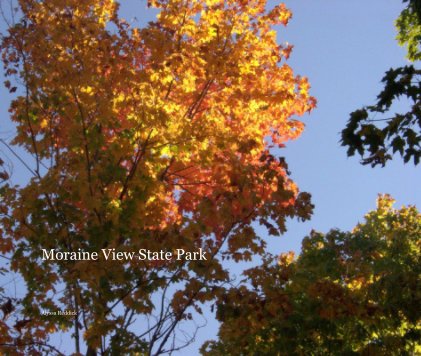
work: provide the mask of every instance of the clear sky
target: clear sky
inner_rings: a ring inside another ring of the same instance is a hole
[[[345,148],[339,146],[340,132],[345,126],[351,112],[365,105],[373,104],[382,87],[381,79],[387,69],[407,64],[404,48],[399,47],[395,39],[394,21],[402,9],[402,2],[388,0],[354,1],[322,0],[290,0],[285,2],[295,15],[286,30],[279,29],[279,41],[287,41],[295,45],[288,64],[298,73],[308,76],[312,85],[312,94],[318,99],[318,108],[310,115],[305,117],[306,129],[299,139],[287,145],[285,155],[293,177],[300,189],[311,193],[316,207],[311,221],[304,224],[291,223],[288,232],[274,248],[298,250],[301,240],[312,228],[324,232],[335,227],[348,230],[362,220],[364,214],[375,207],[375,201],[378,193],[389,193],[396,199],[398,206],[410,204],[421,206],[421,169],[410,164],[404,165],[399,157],[384,168],[359,165],[359,157],[347,158]]]
[[[412,204],[421,206],[421,169],[410,164],[404,165],[398,156],[384,168],[359,165],[359,157],[347,158],[346,149],[339,146],[340,132],[345,126],[350,113],[364,105],[372,104],[382,87],[380,81],[386,69],[406,65],[405,50],[397,45],[394,21],[402,9],[402,2],[397,0],[310,0],[286,0],[286,4],[293,12],[293,18],[287,28],[279,27],[279,42],[289,42],[295,46],[288,63],[297,74],[308,76],[312,87],[312,95],[318,99],[318,108],[304,118],[306,129],[301,137],[280,152],[286,159],[293,177],[301,190],[311,192],[316,207],[311,221],[305,223],[289,222],[288,231],[282,238],[268,238],[270,251],[276,253],[291,250],[299,251],[301,239],[313,229],[324,232],[336,227],[348,231],[363,219],[364,214],[375,207],[375,201],[378,193],[390,193],[397,201],[397,206]],[[126,0],[122,7],[122,14],[129,20],[135,17],[142,23],[150,19],[150,13],[146,13],[146,0]],[[182,353],[194,355],[204,340],[214,337],[217,331],[217,323],[212,321],[213,315],[208,314],[208,326],[199,331],[197,342]],[[10,129],[7,111],[9,97],[3,87],[0,92],[0,137],[7,137],[5,131]],[[24,181],[26,173],[15,162],[15,182]]]

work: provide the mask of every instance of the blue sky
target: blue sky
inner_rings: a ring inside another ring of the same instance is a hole
[[[288,232],[280,238],[268,238],[269,248],[274,254],[290,250],[299,251],[302,238],[313,229],[324,232],[336,227],[346,231],[352,229],[368,211],[375,208],[375,201],[378,193],[390,193],[397,201],[397,206],[412,204],[421,206],[421,169],[410,164],[406,165],[398,157],[384,168],[372,168],[360,165],[358,157],[347,158],[345,149],[339,145],[340,132],[345,126],[350,113],[364,105],[372,104],[382,87],[380,81],[385,71],[390,68],[407,64],[404,49],[399,47],[395,40],[396,32],[393,24],[402,9],[402,2],[387,0],[354,1],[334,0],[286,0],[286,4],[293,12],[293,18],[287,28],[279,27],[279,42],[289,42],[295,46],[288,63],[296,73],[308,77],[312,86],[312,95],[318,99],[318,108],[304,118],[306,129],[300,138],[290,143],[279,153],[286,157],[292,176],[301,190],[311,192],[316,207],[311,221],[304,223],[293,221],[288,224]],[[129,20],[135,17],[142,23],[150,19],[145,0],[127,0],[122,7],[122,14]],[[10,137],[10,126],[7,112],[9,96],[5,90],[0,88],[0,138]],[[196,343],[182,354],[195,354],[203,341],[214,336],[218,325],[212,321],[213,315],[208,315],[208,326],[199,331]],[[23,182],[28,178],[26,173],[16,161],[14,181]]]
[[[411,204],[421,206],[421,169],[410,164],[404,165],[399,157],[384,168],[359,165],[359,157],[347,158],[345,148],[339,146],[340,132],[345,126],[351,112],[365,105],[373,104],[382,87],[380,81],[385,71],[390,68],[409,64],[405,57],[405,50],[399,46],[395,40],[396,33],[394,21],[402,9],[402,3],[398,1],[362,0],[345,1],[331,0],[294,1],[290,0],[285,2],[293,12],[294,16],[287,29],[279,31],[279,41],[287,41],[296,45],[288,63],[297,73],[308,76],[312,85],[312,94],[318,99],[318,108],[310,115],[305,117],[306,129],[301,137],[288,145],[284,153],[294,179],[302,190],[310,192],[316,207],[311,221],[304,224],[291,223],[287,234],[281,238],[281,243],[270,244],[276,248],[297,250],[303,237],[312,229],[325,232],[334,227],[348,230],[361,221],[365,213],[374,208],[377,193],[390,193],[397,201],[396,206]]]

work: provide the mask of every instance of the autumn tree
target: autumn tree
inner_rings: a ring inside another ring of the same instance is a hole
[[[373,355],[412,355],[421,352],[421,313],[419,307],[421,300],[420,275],[421,271],[420,256],[421,215],[414,206],[404,207],[398,210],[392,208],[393,200],[388,195],[379,197],[376,210],[369,212],[365,217],[365,221],[359,224],[350,232],[331,230],[326,234],[313,232],[303,240],[301,254],[295,259],[293,253],[282,254],[279,258],[268,255],[262,265],[246,271],[243,283],[221,295],[216,317],[222,322],[219,332],[219,340],[206,343],[202,348],[203,355],[235,354],[240,355],[352,355],[356,354]]]
[[[272,154],[272,150],[299,136],[304,124],[296,119],[313,108],[316,102],[308,93],[309,85],[306,77],[296,76],[286,62],[291,46],[277,44],[274,25],[287,24],[292,13],[282,4],[267,10],[266,0],[239,1],[195,0],[148,1],[148,5],[158,10],[157,18],[140,29],[119,17],[119,4],[111,0],[20,0],[1,47],[7,87],[14,95],[9,111],[17,131],[10,147],[19,146],[34,158],[32,162],[25,161],[32,177],[26,186],[7,186],[2,193],[1,234],[2,248],[11,255],[11,267],[24,278],[26,290],[15,325],[2,324],[10,337],[1,339],[1,348],[9,353],[44,351],[51,332],[71,332],[74,340],[73,350],[79,355],[86,347],[88,355],[138,353],[158,355],[183,347],[195,337],[179,332],[182,323],[192,318],[192,312],[201,313],[201,304],[215,299],[229,285],[231,278],[223,260],[243,261],[264,252],[265,242],[255,233],[253,221],[265,225],[272,235],[282,234],[287,216],[308,219],[312,209],[308,194],[300,192],[289,176],[285,160]],[[207,261],[160,260],[88,261],[43,260],[41,250],[94,252],[109,248],[125,253],[143,248],[153,251],[183,249],[187,251],[205,250]],[[76,317],[41,315],[41,311],[52,312],[57,310],[74,310]]]
[[[373,105],[367,106],[355,111],[351,115],[346,127],[342,132],[341,143],[348,148],[348,156],[352,156],[358,153],[362,158],[362,164],[369,164],[373,167],[380,164],[384,167],[388,160],[392,159],[392,154],[399,153],[405,163],[412,161],[416,165],[420,162],[421,154],[421,70],[414,65],[409,65],[397,68],[392,68],[386,72],[382,80],[385,86],[377,97],[377,102]],[[398,31],[397,41],[407,48],[407,58],[412,62],[418,63],[421,58],[421,4],[419,0],[403,0],[407,5],[398,18],[396,24]],[[403,98],[406,100],[410,110],[403,113],[392,113],[395,109],[393,105]]]

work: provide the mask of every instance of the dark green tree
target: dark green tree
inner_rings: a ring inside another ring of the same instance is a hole
[[[246,271],[244,282],[222,296],[217,308],[217,317],[222,323],[219,332],[219,340],[206,343],[202,348],[202,354],[209,355],[414,355],[421,352],[421,312],[420,259],[421,215],[415,207],[405,207],[398,210],[392,208],[393,200],[387,195],[379,198],[377,209],[367,214],[364,221],[349,232],[332,230],[326,234],[313,232],[303,240],[301,254],[295,259],[293,253],[283,254],[278,259],[268,258],[261,265]]]
[[[383,77],[384,88],[377,97],[377,101],[374,105],[366,106],[351,113],[350,118],[341,136],[341,145],[348,147],[347,154],[351,157],[357,153],[362,157],[362,164],[369,164],[374,167],[380,163],[383,167],[388,160],[392,159],[392,155],[398,152],[406,164],[412,159],[415,166],[420,162],[421,148],[421,70],[412,65],[409,65],[388,70]],[[407,5],[396,21],[398,32],[397,40],[399,44],[407,47],[407,58],[415,64],[421,59],[420,45],[421,41],[421,2],[417,0],[403,0]],[[394,104],[403,98],[408,101],[409,107],[408,112],[396,113],[391,113]]]

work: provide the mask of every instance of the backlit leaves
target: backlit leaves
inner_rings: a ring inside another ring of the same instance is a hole
[[[308,194],[301,193],[290,178],[283,160],[273,156],[271,149],[299,136],[305,126],[296,118],[315,107],[306,78],[295,75],[286,62],[292,46],[277,44],[275,25],[286,25],[292,14],[283,4],[267,10],[266,1],[148,1],[158,12],[156,19],[143,28],[133,27],[118,15],[118,3],[110,0],[99,1],[25,0],[19,2],[22,17],[10,28],[0,47],[10,89],[16,75],[23,86],[10,104],[10,115],[18,130],[13,142],[33,156],[33,177],[25,187],[18,188],[18,194],[7,193],[9,214],[1,222],[7,228],[3,238],[14,242],[12,266],[26,281],[28,292],[22,302],[22,313],[36,322],[32,327],[42,329],[44,337],[64,323],[58,318],[39,318],[40,310],[78,309],[77,320],[63,326],[73,327],[76,343],[84,341],[92,353],[96,348],[120,354],[148,348],[155,354],[165,353],[169,336],[180,321],[189,319],[188,307],[199,309],[199,304],[214,299],[230,276],[221,259],[248,260],[254,255],[263,253],[264,243],[256,236],[252,223],[257,220],[270,227],[272,234],[284,233],[286,217],[308,218],[312,209]],[[178,248],[189,250],[205,249],[210,259],[199,263],[179,261],[41,261],[41,248],[68,251],[97,251],[108,247],[124,252],[142,249],[173,251]],[[136,315],[147,319],[151,314],[157,319],[151,330],[138,337],[129,328]],[[66,287],[59,297],[53,297],[59,285]],[[156,297],[161,297],[160,310],[152,305]],[[170,286],[175,286],[178,292],[167,294]]]

